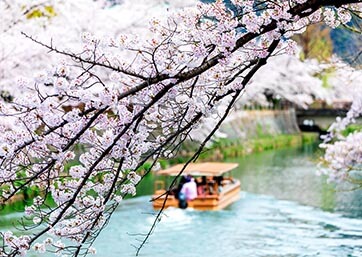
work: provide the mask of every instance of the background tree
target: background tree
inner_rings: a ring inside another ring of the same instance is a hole
[[[339,54],[337,55],[343,56],[343,61],[348,63],[356,67],[361,67],[362,61],[362,53],[361,51],[362,47],[362,43],[361,23],[360,19],[355,18],[349,23],[343,26],[341,26],[331,31],[331,37],[334,42],[334,53]]]
[[[316,60],[321,61],[328,62],[332,56],[333,52],[333,43],[331,39],[330,33],[331,29],[327,26],[319,24],[314,24],[307,27],[305,32],[295,37],[296,41],[302,48],[301,55],[302,59],[318,59]]]

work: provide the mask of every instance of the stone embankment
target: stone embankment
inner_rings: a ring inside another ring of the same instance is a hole
[[[254,139],[267,136],[273,136],[285,134],[299,134],[300,132],[297,123],[295,111],[294,109],[289,109],[285,110],[244,110],[235,112],[230,115],[225,121],[225,122],[221,128],[222,133],[226,134],[227,138],[232,139]]]
[[[294,109],[287,109],[285,110],[244,110],[231,113],[227,118],[217,134],[219,137],[212,142],[204,153],[200,157],[201,160],[216,160],[221,161],[226,158],[234,157],[267,150],[285,147],[298,146],[304,143],[311,143],[316,142],[318,138],[318,134],[312,133],[301,133],[298,127],[295,111]],[[182,162],[193,155],[194,151],[198,148],[198,144],[194,142],[186,142],[183,149],[175,162]]]

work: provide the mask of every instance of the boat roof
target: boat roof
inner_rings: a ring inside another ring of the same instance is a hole
[[[232,170],[238,167],[238,163],[233,163],[211,162],[205,162],[203,163],[190,163],[183,172],[182,174],[184,175],[203,176],[220,176],[227,172]],[[170,168],[158,171],[157,174],[158,175],[177,176],[182,169],[186,163],[182,163],[171,167]]]

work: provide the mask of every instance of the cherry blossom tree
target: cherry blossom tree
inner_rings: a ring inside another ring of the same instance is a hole
[[[362,78],[362,72],[359,70],[355,70],[350,67],[344,70],[343,74],[337,74],[331,82],[335,83],[348,85],[352,100],[352,106],[345,117],[337,117],[336,122],[332,124],[328,131],[330,132],[324,139],[324,143],[320,146],[325,149],[325,155],[322,160],[320,172],[324,174],[328,175],[330,181],[338,182],[342,181],[346,181],[350,182],[358,188],[362,188],[362,175],[361,162],[362,150],[361,145],[362,131],[358,130],[350,134],[346,135],[343,133],[346,129],[348,125],[355,123],[357,118],[361,117],[362,113],[362,94],[360,86],[360,82]]]
[[[157,160],[162,157],[168,158],[174,155],[183,141],[190,137],[190,132],[199,126],[208,116],[216,117],[209,133],[201,140],[199,148],[187,163],[196,159],[205,145],[217,130],[257,72],[275,55],[294,54],[297,45],[291,38],[294,34],[303,32],[307,25],[323,21],[332,27],[348,23],[352,16],[360,15],[362,5],[356,0],[308,0],[244,1],[234,0],[235,9],[229,10],[221,0],[211,4],[202,4],[179,11],[169,11],[167,15],[150,20],[148,33],[141,38],[134,34],[120,34],[117,38],[82,33],[82,46],[55,44],[50,40],[24,33],[27,38],[47,51],[57,54],[59,61],[58,65],[39,75],[33,80],[20,80],[18,85],[24,93],[8,104],[0,103],[0,114],[2,118],[0,129],[0,199],[3,204],[27,188],[36,188],[40,193],[25,210],[24,217],[21,221],[24,228],[32,230],[31,234],[16,235],[9,231],[1,233],[0,256],[24,256],[31,247],[40,253],[48,251],[61,255],[76,256],[94,253],[93,243],[125,195],[134,195],[141,177],[137,172],[146,161],[152,162],[147,172],[158,165]],[[52,205],[47,204],[46,198],[51,195],[54,201]]]
[[[0,27],[0,90],[6,100],[20,95],[24,92],[16,87],[18,79],[44,76],[59,60],[59,55],[47,54],[48,50],[38,45],[24,37],[20,32],[25,32],[30,35],[36,35],[38,40],[49,41],[50,37],[55,44],[65,46],[69,49],[76,49],[79,45],[79,40],[82,33],[93,32],[102,37],[109,35],[117,35],[121,33],[131,33],[139,35],[146,35],[152,33],[147,29],[148,17],[158,16],[168,10],[195,5],[196,0],[174,1],[168,5],[165,1],[155,0],[149,1],[143,0],[135,2],[131,0],[116,1],[96,0],[98,1],[82,0],[76,1],[44,0],[30,1],[24,0],[0,1],[1,20]],[[110,8],[110,3],[114,4],[120,2]]]
[[[310,60],[302,61],[295,55],[279,55],[269,60],[268,65],[261,68],[259,73],[257,73],[247,87],[243,96],[237,104],[250,105],[255,104],[267,107],[271,105],[269,97],[275,99],[284,99],[302,108],[306,108],[316,100],[322,100],[330,102],[335,88],[333,87],[328,89],[323,87],[322,82],[316,75],[320,73],[325,68],[315,60]],[[264,75],[268,73],[268,77]]]

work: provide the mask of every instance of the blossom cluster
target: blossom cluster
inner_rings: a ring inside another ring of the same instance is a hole
[[[338,141],[333,144],[323,144],[322,147],[324,147],[326,151],[323,160],[325,162],[328,164],[328,168],[321,168],[321,173],[328,175],[330,181],[337,182],[343,181],[347,181],[358,184],[362,182],[362,174],[361,170],[362,158],[362,150],[361,146],[362,142],[362,132],[356,132],[348,135],[345,139]]]
[[[335,82],[342,83],[348,86],[349,91],[352,93],[352,104],[345,117],[337,117],[335,122],[329,127],[329,133],[324,138],[324,142],[320,146],[326,150],[321,163],[321,172],[328,175],[330,181],[338,182],[346,180],[355,184],[360,184],[362,179],[360,174],[360,167],[362,163],[362,155],[360,146],[362,135],[362,131],[358,130],[346,136],[344,133],[349,125],[356,123],[358,118],[362,117],[362,93],[360,87],[360,82],[362,78],[362,71],[351,69],[344,69],[343,74],[339,75]]]

